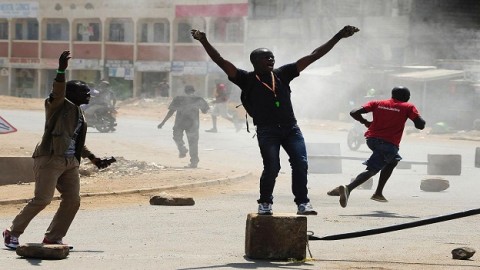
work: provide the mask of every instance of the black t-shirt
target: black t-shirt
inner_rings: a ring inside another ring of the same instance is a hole
[[[169,110],[173,110],[176,111],[174,127],[185,128],[185,129],[199,126],[199,110],[205,113],[209,110],[209,106],[207,102],[201,97],[191,95],[189,96],[178,96],[174,97],[174,98],[169,106]]]
[[[241,69],[237,69],[237,73],[235,78],[229,78],[233,83],[240,87],[241,91],[246,93],[247,101],[252,109],[250,113],[255,125],[290,124],[295,124],[296,120],[291,101],[291,90],[289,84],[295,77],[300,76],[295,63],[292,63],[273,70],[275,85],[276,97],[272,90],[263,84],[265,83],[272,89],[272,78],[270,73],[258,75],[258,79],[254,72],[248,72]]]

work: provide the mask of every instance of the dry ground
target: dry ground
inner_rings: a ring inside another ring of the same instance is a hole
[[[117,156],[117,162],[107,169],[99,170],[90,164],[87,160],[83,160],[81,168],[81,194],[103,193],[140,190],[153,190],[130,194],[106,196],[83,197],[82,202],[82,208],[97,207],[113,207],[125,204],[148,203],[148,198],[159,193],[156,189],[168,186],[190,184],[234,177],[242,175],[231,175],[231,170],[210,170],[205,168],[189,169],[167,167],[160,164],[148,163],[144,161],[130,160]],[[35,134],[19,130],[14,133],[0,135],[0,156],[30,156],[36,143],[40,139],[41,131]],[[169,100],[153,100],[133,99],[120,102],[118,112],[120,117],[124,115],[148,118],[161,119],[166,113]],[[6,96],[0,96],[0,109],[29,110],[38,110],[43,111],[43,99],[31,98],[22,98]],[[19,183],[18,184],[0,186],[0,200],[28,199],[33,195],[34,183]],[[211,185],[207,187],[195,188],[182,188],[181,190],[169,191],[168,194],[204,196],[211,192],[211,189],[217,189],[216,192],[224,192],[225,185]],[[22,207],[24,203],[2,205],[1,214],[12,214]],[[53,202],[48,209],[55,210],[57,202]],[[246,177],[255,182],[254,176]],[[237,184],[230,182],[233,186]]]

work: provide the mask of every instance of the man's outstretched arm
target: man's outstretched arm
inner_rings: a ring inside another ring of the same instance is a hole
[[[425,120],[421,117],[420,116],[418,117],[413,120],[415,127],[416,128],[420,130],[423,130],[424,129],[426,124]]]
[[[159,129],[161,129],[168,119],[171,118],[172,115],[174,114],[175,110],[169,110],[163,120],[157,127]]]
[[[368,113],[366,109],[362,107],[356,109],[354,109],[350,112],[350,116],[357,121],[364,125],[368,128],[370,126],[371,122],[364,118],[362,114]]]
[[[191,30],[192,37],[200,42],[211,59],[226,73],[228,77],[234,78],[236,74],[237,68],[229,61],[223,58],[220,54],[209,42],[207,38],[205,33],[195,29]]]
[[[302,71],[311,64],[322,57],[326,54],[337,44],[340,39],[352,36],[354,33],[360,30],[356,27],[347,25],[328,41],[324,44],[317,48],[310,54],[299,59],[296,63],[298,72]]]

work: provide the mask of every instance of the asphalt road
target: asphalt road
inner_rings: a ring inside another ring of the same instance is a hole
[[[226,187],[213,187],[197,198],[195,206],[177,207],[150,206],[147,200],[119,208],[101,208],[93,210],[80,210],[65,240],[76,247],[65,260],[55,261],[24,259],[6,249],[1,250],[0,269],[32,269],[40,267],[48,269],[322,269],[480,269],[478,254],[465,261],[453,260],[450,251],[464,245],[480,251],[479,215],[385,234],[335,241],[310,241],[306,262],[251,260],[245,257],[245,224],[248,213],[256,212],[258,189],[257,178],[261,170],[261,162],[255,140],[244,131],[236,133],[233,127],[223,123],[221,132],[214,134],[201,132],[201,167],[213,169],[217,167],[234,171],[253,171],[254,178]],[[425,192],[420,190],[420,181],[428,176],[426,165],[413,165],[411,169],[395,171],[384,192],[389,203],[380,203],[370,200],[373,190],[356,190],[352,192],[347,208],[340,208],[337,197],[327,197],[326,192],[337,185],[345,184],[364,168],[359,161],[343,160],[341,174],[309,174],[310,199],[320,215],[308,217],[308,227],[317,237],[388,226],[473,209],[480,207],[478,169],[474,167],[474,155],[478,142],[430,138],[425,134],[424,138],[406,136],[401,147],[401,153],[405,160],[426,161],[427,154],[460,154],[462,158],[462,172],[460,176],[441,176],[450,181],[450,188],[443,192]],[[171,138],[171,121],[161,130],[156,129],[158,121],[126,117],[119,120],[117,132],[104,135],[93,130],[89,132],[88,143],[93,144],[99,153],[116,153],[132,159],[154,160],[175,163],[180,161],[170,158],[175,151]],[[307,143],[339,143],[344,156],[368,156],[368,149],[363,145],[357,153],[346,150],[346,132],[327,130],[310,123],[301,124]],[[287,158],[282,152],[282,168],[275,191],[274,212],[294,214],[296,210],[290,190],[290,174]],[[43,112],[1,111],[0,115],[20,129],[42,130]],[[34,219],[21,239],[23,243],[38,241],[51,219],[51,212],[46,211]],[[1,215],[0,224],[8,225],[13,217]],[[201,129],[208,129],[210,122],[205,122]]]

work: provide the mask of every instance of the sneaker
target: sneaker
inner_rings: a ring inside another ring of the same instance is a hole
[[[198,164],[197,166],[197,163],[191,163],[188,165],[184,166],[184,168],[197,168]]]
[[[327,195],[332,196],[340,196],[339,189],[338,187],[335,188],[327,192]]]
[[[10,230],[6,229],[5,229],[3,233],[4,242],[5,246],[11,249],[16,250],[19,245],[19,242],[18,237],[12,236]]]
[[[313,208],[313,207],[310,202],[306,202],[308,203],[303,203],[298,205],[298,208],[297,215],[317,215],[317,213]]]
[[[348,202],[349,194],[350,193],[347,187],[343,185],[338,187],[339,191],[339,197],[340,195],[339,201],[340,205],[344,208],[346,207]]]
[[[42,242],[43,244],[48,245],[64,245],[69,247],[69,249],[73,249],[73,246],[69,245],[65,243],[64,244],[62,240],[52,241],[48,240],[45,236]]]
[[[207,132],[213,133],[217,133],[217,129],[215,128],[211,128],[213,129],[205,130]]]
[[[371,198],[373,200],[380,202],[388,202],[388,200],[382,195],[373,194]]]
[[[188,154],[188,149],[184,149],[184,150],[179,151],[179,158],[183,158],[186,157],[187,152]]]
[[[259,203],[258,208],[258,214],[263,215],[272,215],[272,204],[270,203]]]

